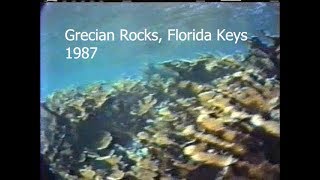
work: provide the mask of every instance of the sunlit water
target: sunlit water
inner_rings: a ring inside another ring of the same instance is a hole
[[[145,63],[155,63],[175,59],[192,59],[204,53],[216,54],[221,56],[239,53],[246,53],[248,47],[242,42],[218,42],[214,40],[209,42],[177,42],[173,41],[169,42],[163,40],[160,44],[153,42],[122,42],[118,41],[112,42],[67,42],[64,36],[65,31],[70,28],[80,31],[113,31],[118,35],[119,29],[123,28],[133,31],[141,31],[145,29],[158,32],[165,39],[168,28],[177,28],[181,31],[203,30],[212,32],[214,38],[216,29],[225,29],[236,32],[245,31],[250,35],[261,36],[260,30],[265,30],[272,34],[279,34],[279,5],[275,3],[157,3],[50,3],[44,6],[41,13],[41,96],[42,100],[49,94],[56,90],[72,86],[84,85],[96,81],[106,81],[111,82],[125,78],[138,78]],[[75,46],[82,47],[98,46],[98,50],[93,60],[67,60],[66,48]]]

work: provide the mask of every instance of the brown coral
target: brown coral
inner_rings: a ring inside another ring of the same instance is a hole
[[[197,161],[204,162],[202,163],[207,164],[219,167],[225,167],[230,165],[236,161],[230,156],[226,156],[215,154],[203,152],[199,152],[194,154],[191,157],[192,160]]]
[[[140,179],[144,180],[161,179],[187,179],[204,169],[209,169],[213,179],[220,175],[225,179],[279,179],[280,168],[279,153],[280,135],[279,80],[269,76],[275,66],[268,66],[267,71],[253,65],[248,66],[246,60],[239,62],[227,57],[219,59],[210,56],[197,59],[193,61],[170,61],[161,63],[154,67],[158,73],[146,74],[146,78],[139,81],[127,80],[114,84],[111,89],[106,90],[104,86],[96,84],[84,90],[73,89],[54,93],[41,107],[41,120],[47,122],[42,140],[42,150],[55,173],[63,179]],[[249,61],[270,63],[268,59],[259,60],[250,56]],[[76,175],[69,173],[74,169],[78,170]]]
[[[112,137],[110,133],[108,132],[104,132],[103,135],[99,141],[97,145],[97,147],[98,145],[97,150],[102,150],[108,147],[112,140]]]
[[[143,98],[143,101],[139,100],[139,106],[137,112],[132,111],[131,114],[139,116],[141,116],[148,112],[157,102],[157,100],[153,98],[153,94],[151,94]]]

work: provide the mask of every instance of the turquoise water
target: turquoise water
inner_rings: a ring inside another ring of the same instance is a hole
[[[208,42],[178,42],[174,41],[168,42],[164,40],[160,44],[152,42],[122,42],[118,41],[112,42],[68,42],[64,36],[65,31],[70,28],[81,31],[111,31],[118,32],[122,27],[131,31],[141,31],[145,28],[152,31],[156,31],[165,35],[168,28],[177,28],[182,31],[202,30],[213,32],[213,38],[217,29],[226,29],[230,31],[246,31],[250,35],[261,36],[260,30],[264,30],[271,34],[279,34],[279,4],[275,3],[48,3],[43,7],[41,15],[41,100],[54,91],[68,87],[88,84],[97,81],[106,81],[111,82],[126,78],[139,78],[144,64],[161,62],[173,59],[191,59],[205,53],[216,54],[221,56],[240,53],[246,53],[247,49],[245,43],[223,42],[212,41]],[[66,47],[84,47],[97,46],[98,50],[94,59],[90,60],[67,60]]]

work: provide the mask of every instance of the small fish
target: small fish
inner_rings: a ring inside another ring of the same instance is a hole
[[[153,123],[155,121],[151,119],[149,119],[145,121],[147,122],[145,123]]]

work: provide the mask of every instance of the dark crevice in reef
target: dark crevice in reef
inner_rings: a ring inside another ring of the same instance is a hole
[[[204,180],[215,179],[218,175],[221,170],[222,169],[215,168],[211,166],[203,165],[205,166],[201,166],[195,170],[189,173],[187,180]]]
[[[43,180],[56,180],[57,178],[55,174],[50,171],[50,166],[49,164],[45,159],[41,153],[40,156],[40,179]]]

